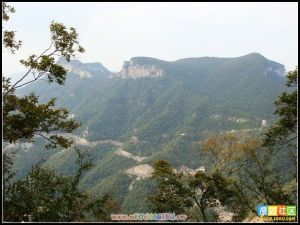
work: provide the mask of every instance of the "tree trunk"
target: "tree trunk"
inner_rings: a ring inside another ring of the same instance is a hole
[[[207,218],[205,212],[205,207],[202,206],[202,203],[200,209],[202,215],[203,221],[206,222],[207,222]]]

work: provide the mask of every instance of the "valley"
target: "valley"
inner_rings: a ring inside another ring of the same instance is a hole
[[[195,174],[199,170],[205,171],[210,168],[211,164],[200,148],[201,143],[208,134],[236,133],[240,135],[261,135],[276,119],[272,113],[274,109],[273,102],[277,95],[285,89],[284,66],[267,59],[256,52],[242,57],[230,58],[203,57],[183,59],[171,62],[147,57],[135,57],[124,63],[122,70],[118,73],[112,73],[100,63],[85,63],[75,60],[68,64],[60,59],[59,63],[69,70],[65,86],[36,82],[19,90],[18,95],[25,95],[33,91],[39,95],[41,101],[45,102],[53,97],[57,97],[57,106],[67,108],[71,113],[71,117],[81,122],[81,126],[72,134],[59,134],[74,140],[74,144],[90,154],[94,166],[85,174],[80,182],[80,188],[95,196],[100,196],[108,192],[113,194],[119,198],[124,212],[148,212],[144,200],[151,189],[150,178],[154,160],[167,160],[179,171]],[[42,139],[38,139],[30,147],[6,146],[6,150],[15,151],[17,156],[15,166],[17,177],[22,178],[34,164],[43,158],[45,167],[53,168],[66,175],[72,175],[76,169],[73,163],[75,159],[74,153],[68,149],[45,151]]]

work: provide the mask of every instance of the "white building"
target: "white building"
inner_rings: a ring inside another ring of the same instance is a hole
[[[262,125],[260,126],[265,127],[267,126],[267,120],[262,120]]]

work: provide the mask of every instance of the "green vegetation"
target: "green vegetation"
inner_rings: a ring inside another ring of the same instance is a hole
[[[274,113],[278,115],[279,119],[268,131],[265,138],[264,143],[267,146],[282,145],[286,145],[296,146],[297,132],[297,100],[298,92],[297,88],[298,72],[298,67],[294,70],[289,72],[287,76],[287,81],[286,85],[292,89],[292,91],[288,93],[286,92],[281,93],[277,100],[275,102],[276,109]]]
[[[262,143],[259,139],[250,137],[249,135],[238,135],[229,134],[208,136],[202,144],[202,150],[204,155],[208,156],[211,165],[205,172],[199,171],[194,174],[186,172],[176,172],[167,161],[155,161],[154,166],[153,179],[158,182],[158,186],[148,198],[154,211],[159,211],[164,210],[169,212],[184,213],[189,215],[188,221],[227,221],[220,217],[219,205],[216,204],[216,200],[229,211],[233,213],[228,220],[233,221],[241,221],[251,214],[255,215],[257,205],[262,204],[277,205],[281,204],[286,205],[293,205],[297,204],[297,190],[296,165],[292,162],[297,162],[296,155],[297,148],[294,141],[297,137],[297,91],[295,90],[289,94],[283,92],[275,103],[277,107],[275,113],[280,115],[279,121],[266,132],[266,137]],[[298,69],[289,73],[287,85],[289,87],[297,85]],[[197,216],[193,205],[188,202],[193,200],[198,207],[201,217]],[[283,147],[282,142],[289,146],[280,150],[276,149],[277,146]]]
[[[274,204],[296,204],[297,182],[296,154],[297,120],[297,86],[298,69],[289,73],[286,80],[279,72],[285,67],[256,53],[236,58],[218,58],[208,57],[184,59],[170,62],[144,57],[136,57],[131,60],[141,65],[155,65],[165,72],[164,76],[157,78],[120,79],[99,63],[85,64],[71,58],[78,52],[84,52],[78,41],[78,34],[74,28],[67,29],[63,24],[52,22],[50,26],[51,44],[42,54],[31,56],[20,62],[29,69],[18,82],[11,84],[9,79],[3,79],[3,136],[5,152],[3,165],[4,221],[110,221],[110,213],[159,212],[173,212],[177,214],[187,214],[187,221],[241,221],[256,213],[256,206],[261,203]],[[151,179],[128,174],[127,170],[142,164],[154,165],[154,172]],[[3,45],[13,53],[21,47],[21,42],[15,40],[15,32],[2,30]],[[2,3],[3,20],[7,21],[14,8]],[[76,141],[61,134],[71,133],[76,137],[84,138],[80,148],[73,146]],[[121,149],[135,156],[147,157],[141,161],[116,153]],[[193,173],[179,171],[183,165],[194,171],[201,166],[205,167],[205,172],[200,170]],[[97,143],[102,140],[118,141],[119,145],[112,142]],[[47,78],[48,83],[42,82],[41,77]],[[31,76],[32,80],[24,82],[25,78]],[[274,107],[271,103],[279,95]],[[262,124],[263,119],[267,121],[267,126]],[[55,55],[61,57],[56,61]]]
[[[107,78],[110,74],[106,72],[91,73],[93,78],[82,78],[72,70],[67,77],[64,88],[54,85],[48,86],[43,83],[36,83],[19,90],[20,96],[33,91],[38,94],[43,101],[48,101],[50,95],[57,96],[57,105],[69,107],[75,118],[83,125],[74,132],[78,135],[82,135],[87,129],[88,133],[86,140],[93,141],[110,139],[124,142],[123,150],[142,157],[150,157],[141,162],[152,165],[154,160],[166,160],[176,168],[185,165],[191,168],[195,169],[201,166],[210,167],[209,157],[199,149],[200,144],[206,137],[207,132],[215,133],[246,130],[241,133],[262,136],[266,128],[261,127],[263,118],[267,120],[268,125],[273,123],[277,118],[271,113],[274,109],[272,103],[279,93],[286,90],[284,86],[285,79],[271,71],[265,72],[267,67],[281,68],[281,66],[256,54],[235,59],[219,59],[211,58],[187,59],[182,62],[165,62],[161,64],[168,73],[164,77],[158,78],[121,79],[117,78]],[[97,196],[105,190],[113,190],[114,194],[120,197],[124,211],[141,211],[142,205],[147,208],[146,203],[141,203],[142,196],[146,195],[150,190],[146,188],[133,198],[135,191],[127,191],[132,180],[124,171],[141,163],[116,155],[114,146],[98,145],[94,147],[87,146],[82,148],[90,151],[95,165],[82,179],[79,187]],[[45,160],[45,165],[57,169],[67,175],[74,173],[74,154],[71,158],[70,153],[64,152],[60,157]],[[289,160],[284,150],[280,149],[277,154],[283,161],[282,165],[289,174],[293,170],[289,165]],[[86,65],[76,61],[70,61],[71,65],[75,68],[84,69]],[[237,122],[229,118],[243,118],[245,122]],[[277,157],[269,161],[277,168]],[[226,79],[232,79],[231,83],[223,85]],[[40,151],[36,145],[29,151]],[[227,98],[223,98],[225,92],[231,92]],[[207,67],[205,63],[217,65],[214,67]],[[192,62],[196,67],[188,67]],[[281,175],[285,173],[278,168]],[[290,180],[285,175],[283,179]],[[134,140],[134,135],[139,140]],[[130,204],[126,199],[131,199]],[[120,184],[121,179],[124,183]]]
[[[284,181],[275,171],[282,165],[272,165],[270,162],[278,156],[268,149],[263,147],[261,142],[258,139],[245,136],[239,136],[231,134],[224,135],[216,135],[208,137],[202,144],[202,150],[208,157],[211,164],[205,171],[200,171],[192,173],[187,171],[177,171],[167,162],[162,160],[154,162],[154,170],[152,178],[158,185],[148,197],[151,207],[154,212],[172,212],[178,214],[185,214],[189,216],[187,221],[241,221],[252,214],[256,215],[256,208],[258,204],[280,205],[292,205],[296,204],[296,179],[291,177],[288,181]],[[220,207],[223,212],[228,215],[227,218],[221,216]],[[291,161],[286,159],[283,163],[288,163]]]
[[[42,158],[35,161],[40,154],[34,155],[29,161],[34,164],[28,172],[29,165],[20,164],[24,170],[16,176],[14,159],[8,150],[3,153],[3,207],[4,221],[9,222],[47,222],[62,221],[66,222],[73,221],[93,221],[97,220],[110,221],[110,213],[119,211],[118,203],[111,195],[106,195],[96,200],[78,188],[79,182],[84,174],[92,165],[87,153],[73,145],[73,141],[57,133],[70,133],[79,127],[79,123],[70,117],[69,111],[64,108],[55,108],[55,97],[44,104],[39,102],[38,96],[34,92],[21,97],[16,94],[16,90],[43,77],[47,77],[49,83],[55,82],[60,85],[64,84],[68,70],[55,62],[54,56],[64,57],[68,62],[78,52],[84,52],[78,41],[78,34],[74,28],[67,29],[63,24],[52,22],[50,28],[52,41],[50,47],[38,56],[32,55],[26,60],[20,61],[28,70],[22,78],[12,85],[9,79],[3,78],[2,92],[3,96],[3,140],[6,146],[23,142],[32,143],[39,136],[46,140],[45,148],[62,149],[73,152],[76,156],[74,161],[75,171],[71,176],[62,175],[53,169],[45,168],[40,165],[46,160]],[[15,31],[7,31],[2,29],[2,45],[13,53],[21,47],[21,42],[15,41]],[[14,8],[2,2],[3,21],[7,21],[10,13],[15,12]],[[32,74],[33,79],[22,84],[22,80]],[[17,158],[21,155],[14,153]]]

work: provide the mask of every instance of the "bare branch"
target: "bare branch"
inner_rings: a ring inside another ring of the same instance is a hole
[[[51,142],[51,143],[55,143],[53,140],[47,137],[41,133],[37,133],[37,135],[38,135]]]
[[[13,85],[12,86],[4,95],[5,96],[15,88],[22,86],[24,85],[17,86],[17,84],[21,82],[32,70],[32,68],[30,68],[23,77],[19,80]],[[54,41],[52,41],[52,42],[49,48],[48,48],[37,57],[34,61],[34,62],[38,62],[36,61],[38,60],[49,50],[50,50],[54,43]],[[54,54],[57,50],[56,50],[52,53]]]
[[[27,82],[15,87],[15,88],[19,88],[25,85],[33,82],[37,80],[41,77],[47,73],[40,73],[39,75],[32,80]]]

